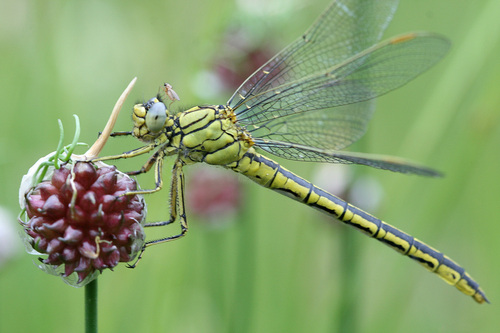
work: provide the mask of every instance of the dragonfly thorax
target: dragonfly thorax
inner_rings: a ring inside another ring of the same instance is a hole
[[[210,105],[212,106],[195,107],[179,113],[173,117],[173,125],[169,133],[167,133],[171,147],[177,149],[182,160],[187,164],[199,162],[204,162],[210,164],[227,166],[240,160],[245,153],[253,144],[251,137],[245,129],[236,124],[236,118],[230,108],[222,105]]]

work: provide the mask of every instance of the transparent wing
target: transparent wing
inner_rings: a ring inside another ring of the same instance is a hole
[[[448,51],[450,44],[447,39],[438,35],[426,33],[410,33],[376,44],[393,15],[397,1],[342,0],[334,2],[303,36],[282,51],[248,78],[227,103],[234,111],[238,123],[251,133],[257,146],[275,155],[290,159],[345,163],[356,163],[401,172],[435,175],[435,171],[384,156],[379,157],[337,152],[360,138],[364,133],[373,111],[372,99],[403,85],[435,64]]]
[[[398,1],[378,1],[345,0],[334,2],[303,36],[286,48],[258,70],[237,90],[228,103],[237,116],[238,123],[247,128],[256,137],[305,144],[328,149],[341,149],[358,140],[365,132],[373,110],[372,103],[351,104],[372,99],[402,85],[430,67],[442,57],[449,47],[449,42],[440,36],[429,34],[407,34],[373,46],[380,38],[395,10]],[[324,113],[309,113],[316,110],[324,110]]]
[[[341,106],[334,109],[306,112],[277,118],[259,126],[247,126],[247,130],[256,138],[301,144],[324,149],[340,150],[348,146],[359,139],[366,131],[367,124],[375,108],[374,100]]]
[[[392,18],[397,6],[398,0],[371,1],[361,0],[335,0],[305,34],[278,54],[246,80],[227,103],[239,114],[245,113],[245,119],[251,118],[252,114],[257,114],[265,110],[258,108],[251,110],[246,109],[259,103],[257,99],[251,104],[244,105],[245,101],[262,93],[303,78],[314,73],[325,72],[329,69],[346,60],[375,44],[381,37],[385,29]]]
[[[367,165],[371,167],[403,173],[408,173],[433,177],[442,176],[442,174],[435,170],[427,167],[415,164],[404,159],[391,156],[381,155],[377,155],[339,151],[329,150],[322,150],[314,147],[271,140],[266,140],[256,139],[256,145],[265,151],[284,158],[295,160],[315,162],[320,162]]]
[[[245,97],[243,104],[235,109],[238,121],[242,124],[248,124],[259,125],[276,118],[307,111],[329,108],[368,100],[381,95],[403,85],[432,66],[443,57],[449,48],[448,40],[438,35],[423,33],[413,33],[393,38],[363,51],[341,63],[324,70],[308,72],[302,72],[303,76],[264,91]],[[334,108],[329,112],[335,112]]]
[[[331,149],[342,149],[358,139],[364,134],[373,110],[370,103],[352,104],[373,99],[406,83],[433,65],[444,56],[449,47],[448,40],[438,35],[423,33],[417,34],[413,33],[393,38],[368,49],[323,72],[308,75],[304,73],[304,77],[250,97],[244,103],[244,111],[236,111],[239,123],[247,126],[254,136],[297,143],[304,143],[317,147]],[[316,110],[325,110],[321,112],[308,113]]]

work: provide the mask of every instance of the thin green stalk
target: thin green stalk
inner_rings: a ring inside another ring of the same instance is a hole
[[[341,288],[338,303],[338,309],[337,325],[332,325],[332,328],[337,328],[337,332],[347,332],[354,333],[359,331],[359,310],[361,302],[360,291],[360,276],[359,272],[360,268],[360,260],[363,250],[362,244],[360,244],[357,232],[351,228],[340,228],[340,266],[339,280]],[[354,176],[345,192],[347,193],[354,182],[364,171],[362,170],[355,170]],[[359,151],[367,151],[366,144],[368,140],[358,142]]]
[[[353,333],[358,331],[358,314],[359,312],[357,308],[360,301],[359,294],[359,264],[360,250],[357,242],[357,238],[354,231],[347,228],[341,228],[340,263],[340,295],[338,300],[339,304],[339,309],[337,318],[337,332],[348,332]]]
[[[223,323],[225,322],[227,307],[226,301],[227,289],[227,269],[225,264],[227,263],[227,237],[226,233],[213,232],[213,229],[210,233],[210,237],[205,238],[200,247],[201,251],[201,263],[203,266],[203,271],[201,273],[206,284],[206,288],[210,293],[211,302],[214,304],[215,316],[218,316]],[[217,327],[217,330],[225,331]]]
[[[252,331],[253,310],[255,305],[254,298],[255,287],[256,255],[256,224],[253,220],[253,213],[248,204],[242,204],[241,210],[238,223],[239,233],[238,231],[237,263],[235,289],[232,299],[232,313],[230,317],[229,332],[236,332],[243,333]],[[252,195],[252,191],[246,189],[244,203],[254,202]]]
[[[85,333],[97,333],[97,296],[98,286],[97,279],[95,279],[85,286]]]

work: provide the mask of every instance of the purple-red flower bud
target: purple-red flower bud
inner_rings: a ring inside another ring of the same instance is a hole
[[[40,260],[44,266],[43,270],[60,273],[71,285],[82,286],[89,282],[105,269],[115,267],[118,263],[131,261],[143,246],[145,237],[142,225],[146,212],[144,200],[140,196],[134,195],[128,196],[123,193],[135,190],[137,186],[134,180],[119,171],[113,166],[99,166],[86,162],[78,162],[73,165],[67,164],[54,171],[50,178],[30,189],[25,195],[24,203],[29,221],[22,223],[27,235],[27,240],[32,249],[36,250],[37,254],[47,254],[47,258]],[[68,278],[75,274],[77,279]]]

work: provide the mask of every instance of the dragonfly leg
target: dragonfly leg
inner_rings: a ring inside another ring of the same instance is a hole
[[[160,150],[155,153],[141,169],[141,170],[129,173],[129,175],[133,175],[149,171],[156,162],[155,175],[155,183],[156,187],[153,189],[139,190],[127,192],[122,195],[136,195],[149,194],[157,192],[161,190],[163,186],[162,173],[163,165],[163,161],[165,154],[163,150]],[[175,175],[173,173],[173,180],[175,179]],[[175,172],[175,165],[174,170]]]
[[[126,152],[125,152],[119,155],[115,155],[100,157],[90,160],[94,162],[99,161],[113,160],[120,159],[129,158],[133,157],[147,153],[151,151],[157,147],[157,144],[153,143],[148,145]]]
[[[170,217],[168,221],[155,222],[146,224],[145,227],[149,227],[164,226],[172,223],[176,221],[179,214],[179,219],[181,223],[181,229],[183,235],[185,233],[184,229],[188,230],[187,229],[184,201],[184,175],[182,169],[184,162],[176,160],[172,171],[172,175],[169,199],[170,201]],[[168,241],[166,237],[161,239],[152,241],[146,243],[146,247],[150,243],[160,243]],[[161,168],[157,168],[157,172],[161,172]]]
[[[134,171],[126,172],[126,174],[131,175],[136,175],[149,172],[151,168],[157,161],[159,157],[160,153],[160,151],[157,151],[150,157],[144,166],[142,166],[140,170]]]
[[[129,131],[118,131],[120,132],[116,132],[110,133],[110,136],[113,137],[122,136],[126,136],[133,135],[133,132]],[[98,133],[101,134],[101,133],[102,132]]]
[[[134,268],[141,259],[146,247],[178,239],[184,236],[188,230],[188,226],[185,212],[184,197],[184,177],[182,169],[184,164],[181,160],[177,160],[174,165],[172,175],[170,194],[170,217],[168,221],[149,223],[144,226],[147,227],[152,227],[168,225],[178,220],[179,220],[181,231],[179,234],[146,242],[134,263],[128,266],[130,268]],[[155,171],[161,171],[161,167]]]
[[[110,137],[125,136],[133,135],[133,132],[129,131],[118,131],[120,132],[116,132],[110,133]],[[99,138],[102,134],[102,132],[99,132],[98,135]]]

